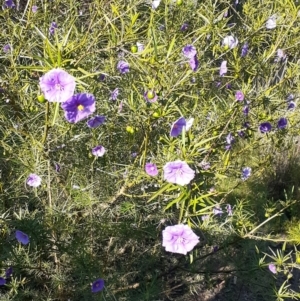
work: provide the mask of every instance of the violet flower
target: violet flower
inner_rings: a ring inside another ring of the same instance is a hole
[[[121,74],[125,74],[129,72],[129,64],[126,62],[121,60],[121,61],[118,62],[117,67],[117,68]]]
[[[0,277],[0,286],[2,286],[6,284],[6,279],[5,279],[2,277]]]
[[[14,8],[15,6],[14,2],[11,0],[5,0],[3,6],[4,10],[6,8]]]
[[[40,177],[38,175],[34,174],[30,174],[27,179],[27,185],[28,185],[32,187],[37,187],[41,185],[41,181],[42,181]]]
[[[174,253],[184,254],[185,255],[190,251],[198,244],[199,240],[199,238],[192,230],[188,225],[178,224],[180,225],[169,226],[165,228],[162,232],[162,246],[165,247],[166,251]]]
[[[287,127],[288,121],[286,118],[283,117],[279,119],[277,125],[278,129],[285,129]]]
[[[235,94],[235,97],[237,101],[243,101],[244,100],[244,96],[243,92],[239,90],[239,92],[238,90]]]
[[[103,125],[106,120],[106,117],[104,116],[99,115],[95,116],[89,120],[87,122],[87,126],[91,128],[96,128],[101,125]]]
[[[227,212],[228,216],[232,216],[233,215],[232,210],[232,208],[230,204],[227,204],[226,207]]]
[[[113,101],[117,100],[117,98],[119,93],[119,89],[117,88],[115,88],[111,93],[110,91],[111,96],[110,96],[109,100],[113,100]]]
[[[13,268],[11,267],[9,267],[5,272],[5,277],[7,278],[11,277],[11,276],[13,272]]]
[[[156,164],[152,163],[146,163],[145,166],[145,170],[148,175],[152,176],[156,176],[158,174],[158,170]]]
[[[294,101],[290,101],[288,104],[288,108],[286,109],[293,111],[296,107],[296,103]]]
[[[64,102],[73,96],[76,84],[73,76],[72,76],[62,69],[56,68],[48,72],[40,78],[39,84],[42,91],[46,99],[51,102]]]
[[[249,47],[247,42],[246,41],[242,47],[241,53],[241,57],[245,57],[248,53],[248,49]]]
[[[227,72],[228,71],[227,66],[227,61],[222,61],[220,68],[220,76],[224,76]]]
[[[264,122],[260,124],[259,129],[261,133],[267,133],[271,131],[272,127],[270,123],[268,122]]]
[[[195,171],[191,169],[187,163],[183,161],[179,160],[174,161],[166,163],[164,167],[163,168],[164,174],[164,178],[167,182],[177,184],[183,186],[189,184],[191,180],[195,177]]]
[[[74,95],[71,98],[61,104],[61,106],[65,113],[65,117],[69,123],[76,123],[86,118],[95,112],[96,108],[95,101],[95,97],[91,94],[85,93],[82,93]]]
[[[190,59],[194,58],[196,56],[197,52],[196,48],[194,48],[196,47],[192,45],[188,45],[186,46],[182,49],[183,56],[184,55],[186,58]]]
[[[30,240],[29,241],[29,236],[25,233],[19,230],[17,230],[16,229],[15,236],[19,243],[24,244],[22,245],[26,245],[28,244]]]
[[[172,124],[170,134],[171,137],[176,137],[181,134],[183,129],[186,125],[186,121],[184,117],[181,117],[178,119]]]
[[[252,170],[250,167],[245,167],[243,168],[242,169],[242,174],[241,178],[244,182],[246,180],[251,176]]]
[[[186,31],[188,29],[189,25],[187,22],[184,22],[181,27],[180,30],[182,31]]]
[[[213,210],[213,214],[216,215],[217,215],[221,216],[223,213],[222,209],[219,207],[215,207]]]
[[[96,293],[102,291],[104,287],[104,280],[100,278],[100,279],[95,280],[92,284],[92,285],[91,289],[92,293]]]
[[[190,58],[189,63],[190,66],[193,71],[196,71],[197,70],[199,66],[199,62],[197,58],[197,55],[193,56],[195,57]]]
[[[247,116],[249,113],[249,106],[247,105],[245,106],[244,106],[242,111],[245,116]]]
[[[10,51],[11,49],[11,48],[10,44],[7,44],[3,46],[3,51],[6,53]]]
[[[150,91],[145,91],[143,95],[145,100],[148,102],[151,102],[152,103],[157,101],[158,97],[155,91],[153,90],[148,90]]]
[[[55,31],[58,27],[56,22],[52,22],[50,26],[49,31],[50,35],[52,35],[56,32]]]
[[[106,150],[105,149],[102,145],[99,145],[97,146],[92,149],[92,153],[94,156],[101,157],[105,154]]]
[[[32,12],[35,13],[37,12],[38,7],[35,5],[33,5],[32,8]]]

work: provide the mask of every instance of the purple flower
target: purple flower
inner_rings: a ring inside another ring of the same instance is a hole
[[[96,108],[95,101],[95,97],[91,94],[85,93],[81,93],[79,94],[73,95],[71,98],[61,104],[62,109],[65,111],[65,117],[69,123],[76,123],[86,118],[90,115],[95,112]]]
[[[235,97],[237,101],[243,101],[244,100],[244,96],[243,92],[239,90],[239,92],[238,90],[235,94]]]
[[[219,207],[215,207],[213,210],[213,214],[216,215],[222,215],[223,213],[222,209]]]
[[[96,293],[102,291],[104,287],[104,280],[100,278],[100,279],[95,280],[92,284],[92,285],[91,289],[92,293]]]
[[[182,31],[186,31],[187,30],[189,26],[188,23],[184,22],[181,27],[180,30]]]
[[[110,91],[111,96],[110,96],[109,100],[113,100],[113,101],[117,100],[117,98],[119,93],[119,89],[117,88],[115,88],[111,93]]]
[[[92,153],[94,156],[101,157],[105,154],[106,150],[105,149],[102,145],[99,145],[97,146],[92,149]]]
[[[100,73],[98,80],[100,81],[104,81],[106,77],[106,75],[102,73],[101,75]]]
[[[153,90],[148,90],[150,91],[145,91],[143,97],[144,95],[144,99],[148,102],[152,102],[152,103],[157,101],[158,97],[155,91]]]
[[[208,170],[211,166],[209,162],[203,161],[200,163],[200,167],[204,170]]]
[[[172,125],[170,133],[171,138],[172,137],[176,137],[181,134],[181,133],[183,129],[186,125],[186,121],[184,117],[181,117],[175,121]]]
[[[27,179],[27,185],[34,187],[37,187],[41,185],[41,179],[38,175],[34,174],[30,174]]]
[[[5,279],[2,277],[0,277],[0,286],[2,286],[6,284],[6,279]]]
[[[5,272],[5,277],[7,278],[11,277],[11,276],[13,272],[13,268],[11,267],[9,267]]]
[[[195,71],[197,70],[199,66],[199,62],[197,58],[197,55],[196,55],[189,60],[189,64],[192,70]]]
[[[32,12],[35,13],[37,12],[38,7],[35,5],[33,5],[32,8]]]
[[[194,48],[196,47],[192,45],[188,45],[186,46],[182,49],[183,56],[184,55],[186,58],[190,59],[194,58],[196,56],[197,52],[196,48]]]
[[[209,215],[202,215],[201,217],[202,221],[208,220],[209,219]]]
[[[288,102],[294,100],[295,97],[294,94],[290,93],[287,95],[286,101]]]
[[[14,2],[11,0],[5,0],[4,3],[3,8],[14,8],[15,6]]]
[[[232,216],[233,215],[231,206],[232,205],[228,204],[227,203],[226,208],[228,216]]]
[[[238,130],[237,132],[239,136],[239,137],[244,138],[246,134],[245,131],[241,130]]]
[[[231,144],[234,143],[235,139],[233,135],[230,133],[226,136],[226,142],[227,144]]]
[[[64,102],[73,96],[76,84],[73,76],[72,76],[62,69],[56,68],[48,72],[40,78],[40,87],[46,99],[51,102]]]
[[[288,121],[287,120],[287,119],[283,117],[279,119],[277,125],[278,129],[285,129],[287,126]]]
[[[56,172],[58,172],[59,173],[61,169],[61,167],[58,163],[54,163],[55,168]]]
[[[268,267],[270,271],[274,274],[278,273],[277,272],[276,266],[273,264],[269,264]]]
[[[12,49],[11,48],[10,44],[7,44],[3,46],[3,51],[7,53],[8,52]]]
[[[87,126],[91,128],[96,128],[101,125],[106,121],[106,117],[104,116],[98,115],[96,116],[95,116],[89,120],[87,122]]]
[[[24,244],[22,245],[27,245],[29,242],[29,236],[25,233],[19,230],[16,230],[15,235],[15,236],[19,243]]]
[[[260,124],[259,129],[261,133],[266,133],[271,131],[272,127],[270,123],[268,122],[264,122]]]
[[[241,178],[244,182],[246,180],[251,176],[252,170],[250,167],[245,167],[243,168],[242,169],[242,174]]]
[[[162,246],[165,247],[166,251],[174,253],[184,254],[185,255],[195,247],[199,241],[199,237],[194,233],[188,225],[178,224],[180,225],[169,226],[165,228],[166,229],[162,231]]]
[[[293,111],[296,107],[296,103],[294,101],[290,101],[288,104],[288,110],[289,110]]]
[[[247,116],[249,113],[249,106],[247,105],[245,106],[244,106],[242,111],[245,116]]]
[[[183,161],[179,160],[177,160],[173,162],[169,162],[163,167],[164,173],[164,180],[165,180],[170,183],[174,183],[183,186],[189,184],[192,179],[193,179],[195,175],[195,171],[191,169],[187,163]]]
[[[222,46],[223,46],[228,49],[228,48],[231,49],[235,48],[238,44],[238,39],[231,35],[228,36],[227,36],[223,39]]]
[[[58,27],[56,22],[52,22],[50,26],[49,31],[50,35],[52,35],[56,32],[55,31]]]
[[[228,70],[227,69],[227,61],[222,61],[220,68],[220,76],[222,76],[226,74]]]
[[[277,51],[277,55],[275,59],[275,62],[279,62],[284,60],[286,58],[286,54],[285,53],[282,49],[278,49]]]
[[[121,60],[121,61],[118,62],[117,67],[117,68],[121,74],[124,74],[129,72],[129,64],[126,62]]]
[[[152,163],[146,163],[145,166],[145,170],[148,175],[152,176],[156,176],[158,174],[158,170],[156,164]]]
[[[248,53],[248,44],[246,41],[242,47],[241,53],[241,57],[245,57]]]

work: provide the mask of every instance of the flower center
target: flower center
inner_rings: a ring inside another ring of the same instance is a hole
[[[64,89],[64,88],[60,83],[56,83],[55,85],[55,89],[58,91],[63,91]]]
[[[84,106],[80,104],[80,105],[77,106],[77,108],[80,112],[81,111],[84,109]]]

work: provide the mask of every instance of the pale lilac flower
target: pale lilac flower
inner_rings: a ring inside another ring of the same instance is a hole
[[[231,35],[227,36],[223,39],[222,45],[223,47],[231,49],[235,48],[238,44],[238,39]]]
[[[10,44],[7,44],[3,46],[3,51],[7,53],[8,52],[12,49],[11,48]]]
[[[244,96],[243,92],[239,90],[239,91],[236,92],[235,97],[237,101],[243,101],[244,100]]]
[[[0,286],[2,286],[6,284],[6,279],[5,279],[2,277],[0,277]]]
[[[271,16],[267,21],[266,24],[266,28],[268,29],[272,29],[276,28],[276,15]]]
[[[129,72],[129,64],[126,62],[121,60],[121,61],[118,62],[117,67],[117,68],[121,74],[124,74]]]
[[[14,8],[15,6],[14,2],[11,0],[5,0],[4,3],[3,7],[4,9],[7,8]]]
[[[150,91],[145,91],[143,95],[145,100],[148,102],[151,102],[152,103],[157,101],[158,97],[155,91],[153,90],[148,90]]]
[[[184,55],[186,58],[190,59],[194,58],[196,56],[197,52],[196,48],[194,48],[196,47],[192,45],[188,45],[186,46],[182,49],[183,56]]]
[[[277,51],[277,55],[275,59],[275,62],[280,62],[284,60],[285,60],[286,56],[285,52],[281,49],[278,49]]]
[[[50,26],[49,31],[50,35],[52,35],[56,32],[55,31],[58,27],[56,22],[52,22]]]
[[[24,244],[22,245],[26,245],[28,244],[30,240],[29,241],[29,236],[25,233],[19,230],[17,230],[16,229],[15,236],[19,243]]]
[[[209,219],[209,215],[202,215],[201,217],[202,221],[208,220]]]
[[[213,210],[213,214],[216,215],[217,215],[221,216],[223,213],[222,209],[219,207],[215,207]]]
[[[232,216],[233,215],[231,206],[232,205],[228,204],[227,203],[226,208],[228,216]]]
[[[228,70],[227,69],[227,61],[222,61],[220,68],[220,76],[222,76],[226,74]]]
[[[288,102],[294,100],[295,97],[294,94],[290,93],[287,95],[286,101]]]
[[[91,128],[96,128],[101,125],[106,121],[106,117],[104,116],[98,115],[96,116],[95,116],[89,120],[87,122],[87,126]]]
[[[138,48],[138,52],[142,52],[143,51],[145,47],[144,48],[144,44],[137,42],[136,44]]]
[[[35,13],[37,12],[38,7],[35,5],[33,5],[32,8],[32,12]]]
[[[288,121],[286,118],[283,117],[279,119],[277,125],[278,129],[285,129],[287,127]]]
[[[164,178],[167,182],[177,184],[183,186],[189,184],[191,180],[195,177],[195,171],[191,169],[187,163],[183,161],[179,160],[175,160],[177,161],[166,163],[164,167],[163,166],[164,174]]]
[[[268,122],[264,122],[260,124],[259,129],[261,133],[266,133],[271,131],[272,127],[270,123]]]
[[[245,167],[243,168],[242,169],[242,174],[241,178],[244,182],[246,180],[251,176],[252,170],[250,167]]]
[[[95,101],[95,97],[91,94],[85,93],[82,93],[74,95],[71,98],[61,104],[61,106],[65,113],[65,117],[69,123],[76,123],[86,118],[95,112],[96,108]]]
[[[176,137],[181,134],[183,129],[186,125],[186,121],[184,117],[181,117],[178,119],[172,124],[170,134],[171,137]]]
[[[56,68],[48,72],[40,78],[39,84],[42,91],[46,99],[51,102],[64,102],[73,96],[76,84],[73,76],[72,76],[62,69]]]
[[[146,163],[145,166],[145,170],[148,175],[152,176],[156,176],[158,174],[158,170],[156,164],[152,163]]]
[[[274,274],[278,273],[277,272],[276,266],[273,264],[269,264],[268,267],[270,271]]]
[[[242,47],[241,53],[241,57],[245,57],[248,53],[248,47],[249,49],[248,44],[246,41]]]
[[[102,291],[104,287],[104,280],[102,279],[99,279],[95,280],[92,284],[92,285],[91,289],[92,293],[96,293]]]
[[[166,229],[162,231],[162,246],[165,247],[166,251],[174,253],[184,254],[185,255],[190,251],[198,244],[199,240],[199,238],[192,230],[188,225],[178,224],[180,225],[169,226],[165,228]]]
[[[162,0],[153,0],[152,3],[152,9],[156,9],[159,5],[161,1]]]
[[[111,93],[110,91],[111,96],[110,96],[109,100],[113,100],[113,101],[117,100],[117,98],[119,93],[119,89],[117,88],[115,88]]]
[[[200,167],[204,170],[208,170],[211,166],[209,162],[203,161],[200,163]]]
[[[193,124],[194,120],[194,118],[188,118],[190,119],[186,120],[186,124],[185,128],[186,132],[189,131]]]
[[[27,179],[27,185],[28,185],[32,187],[37,187],[41,185],[41,181],[42,181],[40,177],[38,175],[34,174],[30,174]]]
[[[106,150],[105,149],[102,145],[99,145],[97,146],[92,149],[92,153],[94,156],[101,157],[105,154]]]
[[[190,58],[189,63],[190,66],[193,71],[196,71],[197,70],[199,66],[199,62],[197,58],[197,55],[193,56],[195,57]]]
[[[235,140],[234,136],[230,133],[226,136],[226,142],[227,144],[231,144],[235,142]]]

